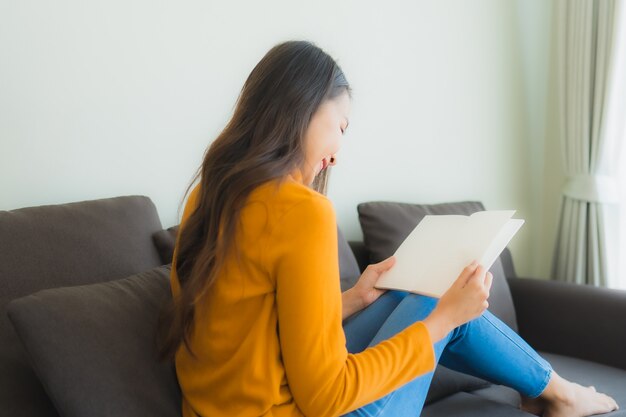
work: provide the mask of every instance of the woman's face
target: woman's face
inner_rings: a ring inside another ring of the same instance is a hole
[[[349,123],[350,101],[349,93],[345,91],[338,96],[332,99],[324,101],[313,115],[311,121],[305,134],[305,161],[302,175],[302,179],[305,184],[311,184],[316,175],[325,168],[336,164],[336,154],[339,150],[341,138]]]

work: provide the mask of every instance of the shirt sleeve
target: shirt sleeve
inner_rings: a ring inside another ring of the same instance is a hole
[[[380,398],[415,378],[434,369],[435,359],[432,341],[426,326],[418,321],[394,336],[358,354],[348,354],[342,324],[342,312],[337,243],[336,221],[333,207],[329,200],[321,196],[316,196],[291,207],[281,218],[272,234],[268,258],[268,270],[276,279],[278,327],[282,357],[289,386],[297,405],[305,416],[339,416]]]

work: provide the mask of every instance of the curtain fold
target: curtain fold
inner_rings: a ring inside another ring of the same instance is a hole
[[[617,73],[617,49],[619,32],[618,27],[622,24],[621,13],[616,13],[617,0],[561,0],[556,3],[556,15],[559,23],[557,37],[558,91],[562,156],[568,182],[563,187],[559,222],[552,266],[552,279],[602,286],[607,286],[615,259],[609,259],[610,252],[607,247],[611,228],[617,228],[617,218],[609,214],[619,200],[617,177],[618,150],[623,140],[615,126],[616,117],[625,117],[616,113],[616,94],[625,94],[618,88],[622,74]]]

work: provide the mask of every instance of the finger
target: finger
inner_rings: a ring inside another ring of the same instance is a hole
[[[370,267],[376,271],[376,272],[381,273],[389,269],[395,264],[396,260],[397,259],[393,256],[390,257],[378,263],[370,265]]]
[[[455,282],[454,285],[464,286],[465,285],[467,281],[475,271],[478,265],[477,261],[473,261],[473,262],[467,265],[461,272],[459,276]]]
[[[493,275],[492,273],[488,271],[485,276],[484,285],[484,286],[488,293],[490,291],[493,281]]]
[[[484,286],[485,274],[485,269],[480,263],[476,268],[473,274],[468,278],[467,283],[467,284],[471,284],[482,287]]]

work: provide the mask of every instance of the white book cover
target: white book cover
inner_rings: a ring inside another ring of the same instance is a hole
[[[396,262],[393,267],[381,275],[375,286],[382,289],[394,289],[413,292],[439,298],[445,293],[467,265],[476,259],[488,271],[502,251],[524,223],[523,219],[511,219],[516,210],[488,210],[474,213],[470,216],[460,215],[426,215],[395,252]]]

